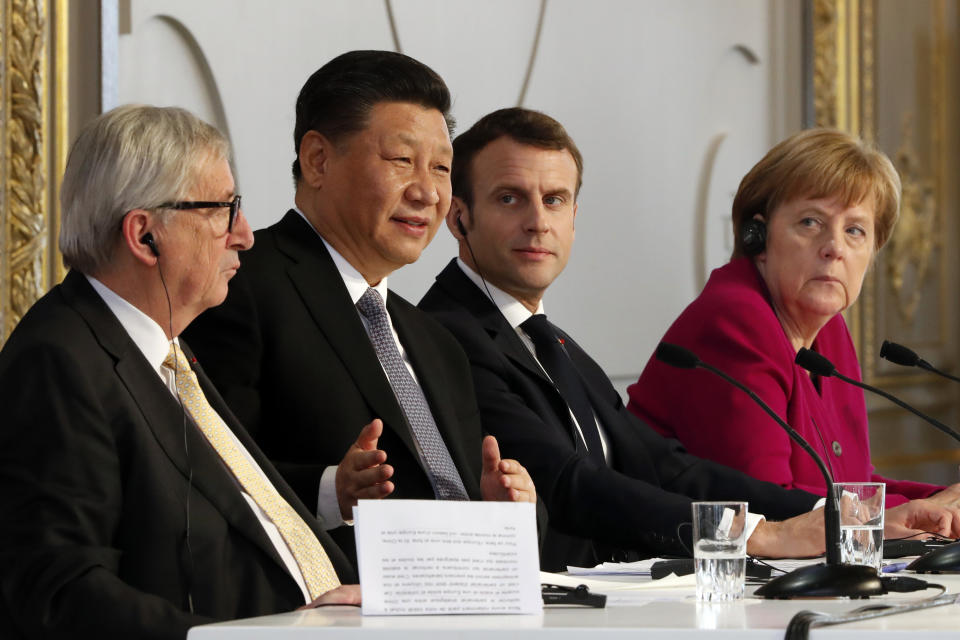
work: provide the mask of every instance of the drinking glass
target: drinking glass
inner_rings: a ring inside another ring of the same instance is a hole
[[[879,572],[882,564],[885,497],[885,483],[852,483],[835,483],[835,490],[840,499],[841,563],[846,564],[871,566]]]
[[[747,502],[694,502],[692,506],[693,518],[693,535],[697,596],[700,601],[718,602],[742,599],[744,594],[746,553],[746,524]]]

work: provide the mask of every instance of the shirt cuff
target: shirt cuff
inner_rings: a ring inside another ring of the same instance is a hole
[[[749,539],[760,522],[765,521],[765,516],[761,514],[755,514],[748,511],[746,515],[745,530],[746,528],[746,539]]]
[[[331,530],[343,525],[353,526],[353,520],[343,520],[337,496],[335,480],[338,466],[328,466],[324,471],[321,478],[318,497],[317,514],[325,530]]]
[[[814,505],[811,510],[812,511],[822,508],[825,506],[826,498],[822,497],[818,499],[818,500]]]

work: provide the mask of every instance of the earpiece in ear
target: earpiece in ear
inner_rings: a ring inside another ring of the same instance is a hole
[[[765,250],[766,236],[766,226],[764,220],[750,219],[742,224],[741,235],[741,240],[744,253],[748,256],[755,256],[761,253]]]
[[[155,257],[159,257],[159,253],[157,248],[156,243],[151,233],[147,232],[140,239],[141,244],[147,245]]]
[[[456,220],[456,224],[459,231],[463,236],[467,236],[467,231],[462,221],[462,216],[458,215]]]

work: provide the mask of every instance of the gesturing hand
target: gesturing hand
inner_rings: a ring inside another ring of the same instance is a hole
[[[385,464],[387,453],[376,448],[377,442],[383,431],[383,422],[379,419],[375,419],[362,429],[356,441],[348,450],[337,468],[335,479],[336,493],[343,520],[352,520],[352,507],[356,505],[359,499],[377,499],[382,498],[393,492],[394,484],[388,480],[394,473],[392,466]]]
[[[484,500],[499,501],[528,502],[536,502],[536,491],[533,482],[525,468],[517,460],[507,459],[501,459],[498,444],[494,436],[487,435],[484,439],[482,445],[482,461],[481,492]]]

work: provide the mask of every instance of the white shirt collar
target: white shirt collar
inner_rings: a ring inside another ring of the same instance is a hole
[[[170,342],[161,326],[139,309],[92,276],[86,275],[87,280],[100,296],[153,368],[160,374],[162,364],[169,352]]]
[[[457,264],[466,276],[496,305],[512,328],[516,329],[525,321],[533,315],[523,304],[511,295],[491,283],[486,282],[458,256]],[[542,299],[538,306],[536,313],[541,314],[545,313]]]
[[[313,226],[302,211],[294,205],[294,209],[318,235],[326,247],[342,278],[354,305],[355,305],[370,286],[360,272],[330,245],[327,241]],[[377,290],[386,305],[388,291],[387,278],[385,277],[373,288]]]

